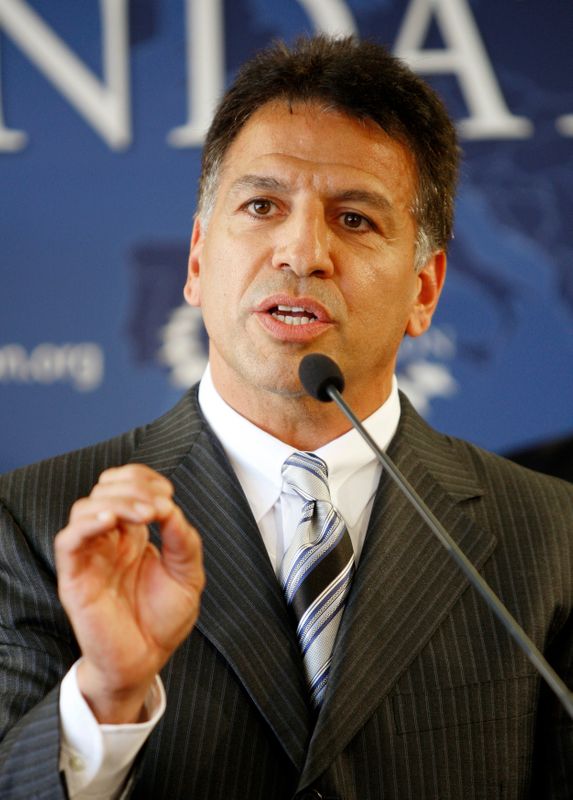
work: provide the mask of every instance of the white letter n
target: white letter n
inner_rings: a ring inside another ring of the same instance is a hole
[[[0,0],[0,26],[29,59],[75,108],[112,149],[121,149],[129,145],[131,138],[129,95],[128,41],[128,0],[100,0],[103,38],[103,83],[90,71],[78,57],[48,26],[39,15],[22,0]],[[9,130],[3,126],[2,110],[0,106],[0,151],[10,151],[22,149],[26,141],[25,134]]]

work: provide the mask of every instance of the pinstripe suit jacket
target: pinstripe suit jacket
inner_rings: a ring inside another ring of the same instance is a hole
[[[0,755],[0,798],[63,798],[66,794],[58,774],[58,686],[61,677],[78,655],[77,645],[56,596],[52,542],[76,498],[88,493],[103,468],[132,461],[145,463],[171,477],[178,502],[203,535],[208,580],[198,625],[163,670],[169,708],[138,760],[132,796],[157,800],[283,800],[314,788],[322,797],[353,800],[573,798],[573,729],[523,657],[392,483],[382,476],[361,560],[337,642],[327,697],[316,722],[309,711],[300,655],[281,592],[245,498],[221,448],[201,416],[193,390],[170,412],[156,422],[104,443],[11,473],[0,481],[2,512],[0,547],[1,614],[0,667],[0,720],[4,739]],[[430,429],[403,398],[400,426],[389,453],[565,679],[571,684],[573,665],[572,569],[573,487],[523,469]]]

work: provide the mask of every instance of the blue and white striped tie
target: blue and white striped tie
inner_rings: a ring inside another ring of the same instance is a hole
[[[333,648],[355,567],[352,544],[344,521],[332,504],[328,484],[328,475],[326,463],[315,454],[297,452],[288,457],[282,467],[283,484],[292,488],[304,501],[302,516],[290,546],[285,554],[281,567],[280,576],[288,605],[292,608],[297,622],[297,633],[303,656],[304,665],[314,706],[319,707],[322,702],[329,674]]]

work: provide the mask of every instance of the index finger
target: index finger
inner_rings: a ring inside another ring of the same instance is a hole
[[[173,493],[173,485],[167,478],[158,472],[143,464],[127,464],[117,467],[108,468],[99,475],[98,483],[105,484],[127,482],[134,483],[132,482],[152,483],[157,487],[161,486],[165,492]]]

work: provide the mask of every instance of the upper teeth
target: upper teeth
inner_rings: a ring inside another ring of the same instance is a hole
[[[290,325],[295,325],[308,324],[317,320],[313,315],[312,317],[306,316],[291,316],[295,313],[304,313],[305,309],[302,307],[292,307],[278,304],[276,312],[272,312],[272,315],[279,320]],[[285,313],[277,313],[279,312],[287,312]]]

